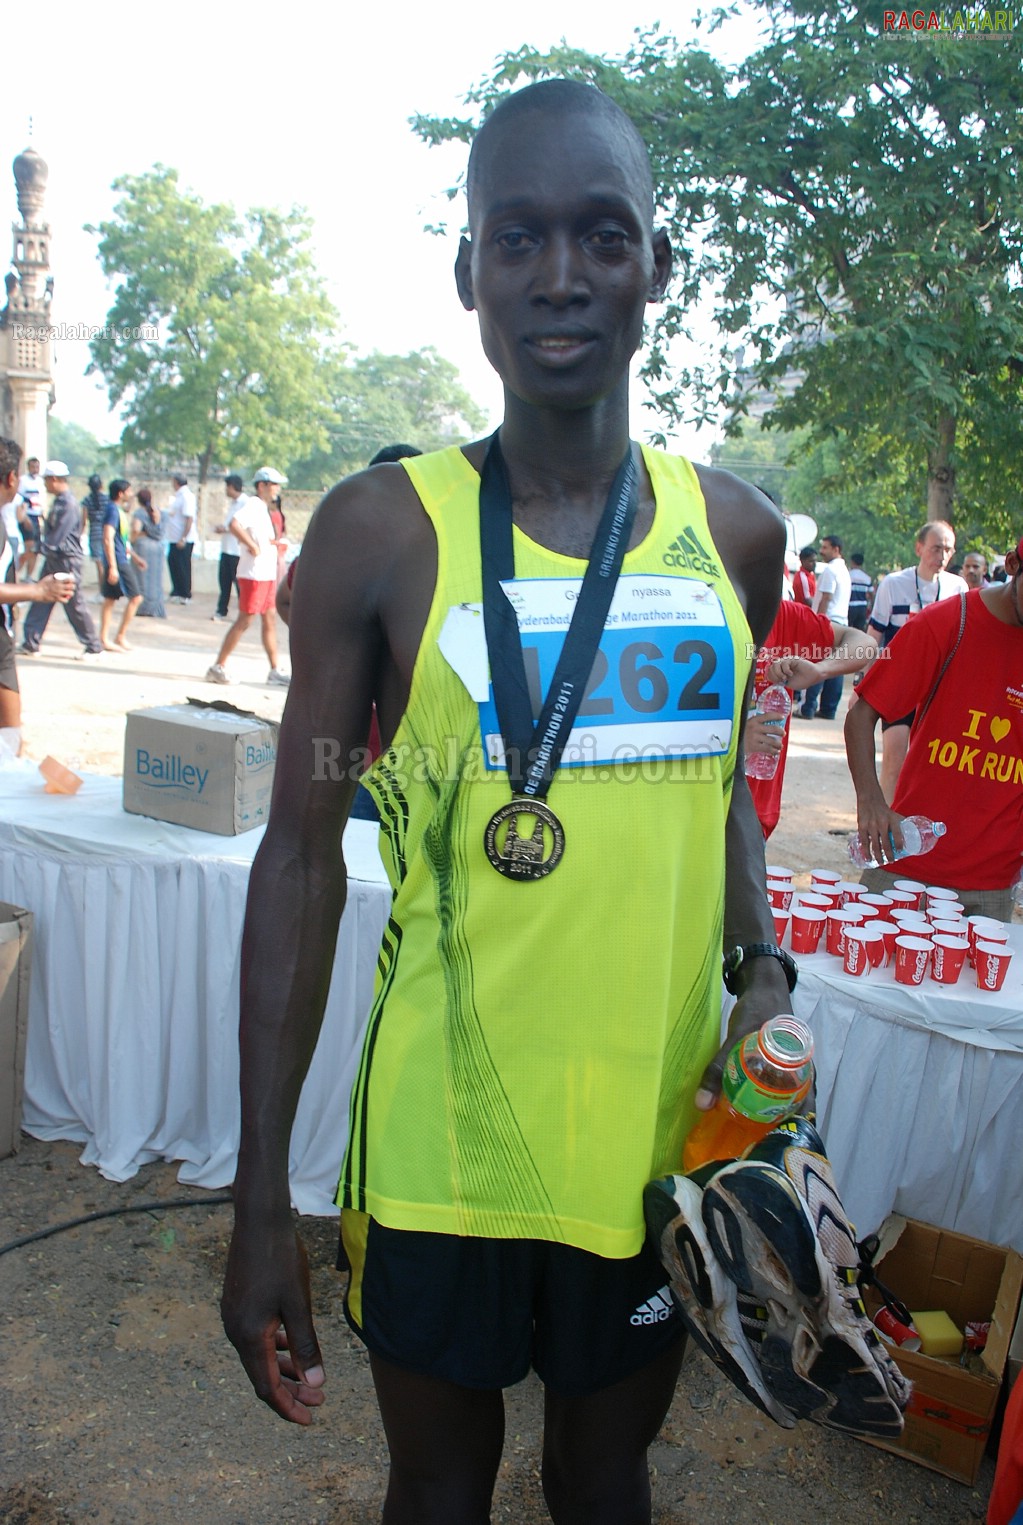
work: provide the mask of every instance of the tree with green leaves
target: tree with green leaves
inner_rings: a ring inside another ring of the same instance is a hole
[[[104,329],[91,343],[91,370],[103,375],[112,405],[121,405],[124,449],[177,462],[197,461],[200,492],[214,463],[230,470],[238,462],[286,461],[325,445],[330,402],[327,359],[337,319],[315,268],[310,246],[310,220],[304,212],[254,209],[240,216],[228,205],[208,205],[179,185],[177,173],[157,165],[152,171],[114,181],[121,198],[110,220],[86,230],[97,234],[100,264],[115,291]]]
[[[331,409],[326,424],[329,440],[326,447],[288,466],[289,485],[322,491],[344,476],[364,467],[380,447],[393,443],[410,443],[425,451],[461,442],[482,430],[487,419],[460,382],[457,368],[430,347],[404,355],[375,353],[352,360],[338,360],[330,370]]]
[[[765,422],[788,429],[806,426],[813,441],[841,440],[849,472],[874,471],[868,451],[917,476],[928,516],[959,520],[1005,538],[1018,511],[1019,460],[1023,457],[1023,183],[1023,76],[1011,33],[882,32],[882,8],[844,1],[824,7],[801,0],[782,8],[762,0],[745,24],[764,38],[737,69],[724,66],[704,47],[684,48],[658,30],[646,31],[620,59],[599,58],[565,47],[544,54],[528,47],[508,55],[467,100],[484,111],[506,90],[527,79],[563,74],[596,83],[624,107],[644,134],[653,160],[656,198],[680,259],[677,283],[656,325],[645,371],[654,406],[668,422],[740,421],[754,395],[774,398]],[[693,355],[689,316],[698,301],[713,295],[719,338],[712,356],[673,364],[680,351]],[[473,120],[417,118],[413,125],[426,142],[471,137]],[[710,30],[735,14],[717,12]]]

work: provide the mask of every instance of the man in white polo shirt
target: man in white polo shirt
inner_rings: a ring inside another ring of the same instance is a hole
[[[821,556],[826,565],[817,575],[813,610],[830,619],[836,631],[847,627],[851,586],[850,574],[842,555],[842,542],[836,535],[821,537]],[[835,720],[842,693],[844,678],[840,675],[806,690],[803,705],[796,713],[803,719],[813,719],[816,710],[819,719]],[[818,697],[821,706],[817,712]]]
[[[216,661],[207,671],[206,681],[225,685],[231,682],[225,664],[256,614],[260,615],[262,642],[271,667],[266,681],[269,685],[288,686],[290,677],[278,669],[275,598],[277,582],[277,554],[274,531],[268,510],[283,479],[273,468],[263,467],[254,476],[255,497],[235,499],[226,527],[239,544],[238,578],[239,614],[226,634]]]

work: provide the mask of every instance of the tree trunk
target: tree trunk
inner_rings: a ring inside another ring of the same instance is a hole
[[[942,414],[938,421],[938,438],[928,453],[928,521],[942,520],[954,525],[954,505],[956,493],[956,469],[952,457],[955,442],[957,419],[953,414]]]
[[[211,442],[199,457],[199,474],[197,486],[197,533],[201,546],[205,540],[204,492],[214,448]]]

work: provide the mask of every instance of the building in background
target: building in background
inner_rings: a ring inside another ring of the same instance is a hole
[[[11,267],[5,275],[6,301],[0,312],[0,433],[22,445],[23,461],[35,456],[43,463],[48,457],[48,414],[55,401],[50,333],[53,280],[50,268],[50,228],[42,213],[49,167],[31,146],[15,158],[13,164],[19,218],[13,225],[13,247]]]

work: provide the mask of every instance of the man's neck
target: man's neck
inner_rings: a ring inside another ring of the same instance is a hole
[[[929,584],[935,582],[938,578],[941,570],[931,571],[920,564],[917,570],[918,579]]]
[[[1001,622],[1014,627],[1023,627],[1023,618],[1019,606],[1019,588],[1015,579],[1004,583],[988,585],[979,591],[981,599],[992,614]]]
[[[584,501],[590,498],[602,501],[629,444],[627,377],[616,394],[593,407],[571,411],[535,408],[506,393],[506,415],[501,427],[501,448],[508,467],[514,497],[549,498],[554,503],[567,500]]]

